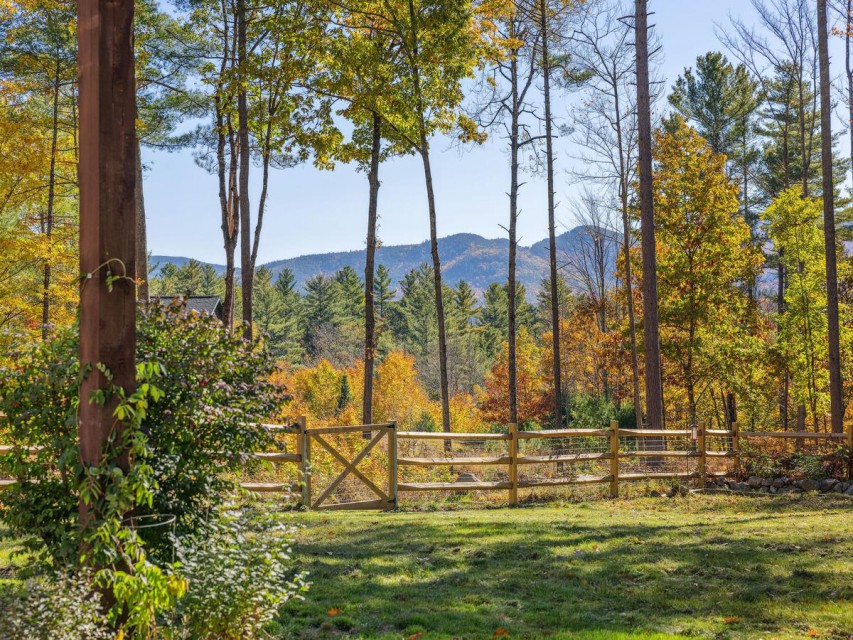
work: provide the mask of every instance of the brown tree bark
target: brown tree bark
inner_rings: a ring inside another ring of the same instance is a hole
[[[52,131],[48,187],[48,197],[46,213],[41,223],[41,230],[49,245],[52,244],[56,187],[56,161],[58,142],[59,114],[60,76],[60,67],[57,62],[54,77],[52,107]],[[42,312],[42,340],[46,341],[49,336],[50,314],[51,304],[50,291],[52,267],[49,257],[45,262],[43,269]]]
[[[136,217],[136,271],[138,284],[137,289],[137,300],[147,304],[149,300],[147,229],[144,200],[143,177],[141,154],[141,145],[137,139],[136,152],[136,176],[135,195]]]
[[[443,287],[437,230],[437,217],[429,150],[429,143],[423,130],[420,141],[421,145],[420,154],[423,162],[425,182],[427,193],[430,227],[431,254],[434,273],[435,302],[438,327],[440,379],[440,389],[442,408],[442,425],[445,432],[451,432],[451,424],[449,398],[449,383],[447,361],[447,349]],[[445,448],[449,449],[451,441],[445,441]]]
[[[641,241],[643,265],[644,323],[646,406],[647,422],[651,428],[662,429],[664,416],[659,335],[657,283],[656,272],[656,247],[653,190],[651,123],[648,41],[648,13],[647,0],[635,0],[635,30],[639,157],[638,162],[640,187],[639,191],[641,214]]]
[[[853,0],[847,0],[846,5],[845,38],[845,73],[847,81],[848,121],[848,126],[853,127],[853,59],[851,59],[851,41],[853,41]],[[853,134],[850,137],[850,161],[851,171],[853,171]]]
[[[443,285],[437,231],[437,218],[435,198],[430,159],[430,149],[424,117],[424,105],[421,89],[421,70],[416,66],[420,63],[417,35],[417,14],[413,0],[408,0],[410,26],[413,34],[412,55],[416,63],[413,75],[414,96],[419,119],[418,146],[417,150],[422,159],[429,212],[431,253],[434,275],[435,302],[437,318],[439,346],[440,390],[442,409],[442,425],[445,432],[451,432],[451,424],[449,394],[449,382],[447,362],[447,350],[445,313],[443,299]],[[447,439],[444,443],[445,450],[450,451],[451,442]]]
[[[553,411],[555,428],[559,428],[563,422],[563,402],[562,391],[559,296],[556,237],[553,138],[550,91],[550,71],[549,44],[547,28],[547,0],[540,0],[540,25],[542,42],[543,90],[546,150],[546,174],[548,206],[549,254],[549,271],[550,277],[553,371]]]
[[[519,174],[519,82],[518,55],[517,50],[512,52],[510,62],[511,103],[510,108],[510,175],[508,235],[509,241],[508,253],[507,322],[508,366],[508,418],[510,424],[518,424],[517,371],[517,312],[516,303],[517,281],[516,271],[517,255],[517,233]],[[511,21],[510,38],[514,37],[515,20]]]
[[[238,180],[239,204],[241,264],[241,289],[243,332],[244,338],[251,340],[253,336],[252,317],[252,295],[254,272],[251,266],[252,245],[251,238],[251,214],[249,192],[249,181],[251,154],[249,135],[247,93],[246,87],[247,35],[247,21],[246,0],[236,0],[237,44],[237,62],[239,85],[237,96],[238,125],[237,134],[239,153],[239,176]]]
[[[844,410],[840,355],[839,303],[838,296],[836,231],[835,224],[831,118],[832,114],[830,70],[828,47],[827,0],[818,0],[818,29],[820,73],[821,145],[824,229],[826,267],[828,338],[828,347],[830,382],[831,423],[833,433],[844,433]]]
[[[132,2],[98,2],[89,0],[78,3],[78,47],[80,118],[79,180],[80,216],[80,270],[89,276],[80,288],[80,371],[88,371],[80,387],[79,418],[80,455],[83,465],[100,465],[105,442],[117,431],[120,439],[122,425],[113,415],[117,397],[102,405],[90,402],[91,393],[110,385],[120,385],[129,395],[135,387],[136,310],[135,260],[136,100],[132,41],[134,6]],[[84,527],[99,516],[81,501],[80,520]],[[108,290],[107,270],[115,276],[126,276],[114,281]],[[112,376],[110,382],[97,367],[98,363],[107,368]],[[129,460],[109,461],[126,470]]]
[[[229,16],[227,0],[222,0],[220,7],[222,15],[222,48],[218,83],[214,96],[214,102],[217,143],[217,170],[221,218],[221,227],[226,260],[225,279],[225,288],[223,304],[223,323],[229,333],[233,332],[235,301],[235,254],[239,233],[239,204],[237,186],[237,172],[238,157],[237,144],[230,116],[225,103],[225,82],[226,74],[236,55],[236,40],[230,23],[233,18]]]
[[[373,424],[373,388],[374,366],[376,350],[375,319],[375,256],[377,245],[376,229],[377,225],[379,181],[379,172],[381,157],[381,118],[375,111],[372,116],[372,136],[370,170],[368,175],[369,185],[368,223],[365,270],[365,340],[363,406],[362,418],[363,424]]]

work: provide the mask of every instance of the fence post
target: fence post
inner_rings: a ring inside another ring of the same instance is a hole
[[[510,506],[517,506],[518,502],[518,467],[517,463],[518,453],[518,425],[512,422],[509,426],[509,455],[510,459],[509,464],[509,479],[511,486],[509,490],[509,502]]]
[[[311,504],[311,479],[309,467],[310,467],[310,454],[311,450],[310,437],[307,432],[307,419],[303,416],[296,420],[300,430],[299,442],[301,446],[301,464],[302,480],[303,484],[302,489],[302,503],[304,507],[310,508]]]
[[[706,452],[707,448],[706,443],[706,430],[703,424],[699,423],[697,426],[697,444],[699,452],[698,471],[698,488],[705,488],[707,459]]]
[[[736,458],[740,455],[740,434],[739,423],[735,421],[731,424],[732,436],[732,449]]]
[[[848,469],[848,480],[853,480],[853,424],[852,422],[848,428],[847,437],[847,442],[849,458]]]
[[[388,430],[388,479],[389,497],[395,510],[398,506],[398,492],[397,488],[398,482],[398,469],[397,460],[398,456],[397,447],[397,422],[392,421]]]
[[[731,424],[732,436],[732,445],[733,457],[735,464],[735,470],[737,471],[740,467],[741,450],[740,439],[740,432],[739,423],[736,421]]]
[[[610,438],[610,498],[617,498],[619,495],[619,489],[618,485],[619,481],[619,424],[616,420],[612,420],[610,424],[611,431]]]

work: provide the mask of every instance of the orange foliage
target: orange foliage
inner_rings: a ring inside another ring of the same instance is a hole
[[[519,419],[523,422],[530,421],[545,422],[550,414],[550,398],[551,388],[545,368],[545,349],[537,345],[526,329],[522,328],[518,333],[517,346],[517,390]],[[483,420],[504,425],[509,421],[508,362],[508,344],[504,343],[501,352],[486,377],[483,388],[477,396]]]

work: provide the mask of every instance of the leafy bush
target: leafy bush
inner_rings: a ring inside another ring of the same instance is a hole
[[[604,396],[583,394],[578,394],[571,399],[570,412],[570,422],[572,427],[580,429],[586,428],[593,429],[599,429],[608,427],[611,420],[617,419],[617,412],[611,401]]]
[[[141,314],[138,326],[138,359],[164,365],[165,374],[158,384],[164,394],[164,398],[152,406],[143,427],[149,437],[155,474],[160,489],[154,493],[153,512],[178,516],[178,533],[192,531],[206,519],[207,511],[218,504],[233,484],[223,476],[223,472],[238,470],[255,463],[251,452],[265,450],[272,445],[271,436],[260,425],[274,413],[285,399],[281,390],[268,381],[275,365],[260,341],[250,342],[229,334],[218,320],[211,316],[182,312],[178,306],[166,309],[153,304]]]
[[[272,621],[283,604],[306,590],[305,574],[294,572],[291,548],[296,528],[276,521],[260,508],[223,511],[220,516],[196,534],[176,541],[177,554],[189,587],[166,627],[166,633],[174,640],[225,640],[250,639],[259,637],[264,627]]]
[[[83,575],[71,576],[58,575],[48,577],[30,578],[24,584],[22,593],[7,591],[0,598],[0,610],[4,611],[0,619],[0,637],[9,640],[106,640],[114,636],[105,625],[100,610],[100,597],[90,586],[91,578]]]
[[[251,463],[251,452],[268,447],[270,437],[260,425],[283,400],[281,392],[266,380],[273,364],[258,342],[248,342],[228,334],[219,321],[210,316],[186,313],[177,305],[167,309],[154,304],[139,314],[137,356],[142,369],[157,368],[157,398],[146,402],[140,429],[152,473],[151,484],[155,488],[148,503],[134,506],[134,515],[169,514],[177,516],[177,532],[194,531],[231,486],[222,473]],[[17,355],[14,365],[0,370],[0,413],[7,415],[0,424],[4,440],[15,447],[0,459],[3,470],[18,481],[0,495],[0,514],[14,536],[26,538],[30,549],[63,565],[77,562],[78,501],[86,470],[80,468],[77,441],[77,398],[79,385],[78,342],[76,334],[68,330],[53,341]],[[153,528],[138,531],[160,557],[170,557],[169,545],[160,529]],[[27,453],[29,447],[40,447],[34,456]]]

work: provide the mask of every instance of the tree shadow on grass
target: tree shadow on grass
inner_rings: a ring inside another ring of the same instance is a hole
[[[845,610],[853,622],[853,609],[842,605],[853,600],[851,544],[835,542],[827,554],[824,531],[801,524],[820,513],[839,525],[850,512],[828,513],[827,505],[767,504],[713,520],[708,512],[631,513],[575,508],[547,510],[550,520],[531,510],[445,514],[397,514],[351,517],[315,517],[310,520],[297,553],[315,581],[306,601],[287,605],[280,624],[288,637],[421,637],[490,638],[500,629],[522,638],[567,637],[598,638],[706,635],[721,638],[799,630],[799,638],[808,630],[810,612],[820,612],[829,601],[843,603],[820,618],[839,636],[853,628],[844,629]],[[840,574],[836,561],[848,564]]]

